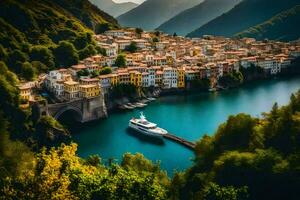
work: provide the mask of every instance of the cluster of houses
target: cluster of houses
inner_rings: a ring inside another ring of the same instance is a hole
[[[264,72],[271,75],[275,75],[279,73],[290,65],[292,60],[300,55],[300,42],[291,42],[287,43],[275,41],[257,41],[253,38],[231,39],[222,37],[206,36],[202,38],[188,38],[168,35],[160,32],[145,32],[139,33],[134,29],[123,29],[121,30],[111,30],[99,35],[95,35],[94,37],[98,45],[106,52],[105,55],[97,55],[84,59],[77,65],[72,66],[67,69],[62,69],[51,71],[47,74],[43,82],[48,89],[59,98],[70,100],[82,97],[92,97],[107,93],[114,86],[118,84],[132,84],[138,87],[157,87],[162,89],[181,88],[185,88],[188,81],[199,79],[210,79],[211,83],[215,84],[219,78],[234,71],[239,71],[240,67],[247,68],[254,66],[258,66],[262,68]],[[112,68],[112,73],[95,77],[87,76],[78,77],[78,71],[89,71],[87,72],[99,71],[108,66]],[[125,66],[115,67],[115,61],[120,53],[124,53],[126,60]],[[133,44],[137,47],[137,52],[125,52],[126,48]],[[24,98],[28,98],[28,92],[25,91]],[[23,90],[24,85],[19,89]]]

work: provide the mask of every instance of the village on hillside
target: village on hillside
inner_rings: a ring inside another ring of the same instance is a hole
[[[213,36],[205,36],[201,38],[188,38],[165,34],[157,31],[153,32],[147,32],[137,29],[110,30],[100,35],[94,35],[97,45],[103,49],[103,53],[82,60],[79,64],[66,68],[51,71],[47,74],[40,75],[37,81],[23,83],[19,86],[21,97],[24,101],[34,101],[36,98],[36,88],[44,88],[62,102],[80,98],[89,98],[108,94],[112,88],[118,85],[132,85],[139,89],[144,88],[158,88],[159,90],[186,89],[191,87],[190,82],[197,80],[209,80],[209,89],[214,91],[218,86],[218,80],[222,77],[232,73],[238,72],[242,68],[246,69],[255,66],[260,68],[265,75],[273,76],[280,73],[291,65],[292,60],[300,56],[300,41],[287,43],[275,41],[257,41],[251,38],[235,39]]]

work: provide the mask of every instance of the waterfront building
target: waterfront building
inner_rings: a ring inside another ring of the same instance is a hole
[[[182,68],[178,68],[177,71],[177,87],[180,88],[184,88],[185,86],[185,70]]]
[[[142,87],[147,88],[151,86],[150,81],[150,77],[149,79],[150,75],[148,72],[142,72]]]
[[[163,87],[164,89],[177,88],[177,70],[174,68],[170,67],[166,67],[164,68],[163,69],[163,75],[162,79],[163,83]]]
[[[64,82],[64,95],[67,100],[71,100],[74,99],[79,98],[79,83],[75,81],[71,80],[69,81]]]
[[[148,70],[147,71],[149,74],[148,78],[149,82],[148,80],[149,84],[149,88],[151,86],[155,86],[155,76],[156,72],[155,74],[156,71],[154,67],[150,67],[146,69]]]
[[[142,85],[142,73],[141,73],[137,71],[132,71],[128,72],[130,73],[130,83],[136,86],[137,87],[141,87]]]
[[[79,88],[80,91],[79,96],[83,98],[88,98],[95,97],[100,95],[100,88],[98,84],[88,84],[86,85],[80,85]]]
[[[162,87],[163,73],[163,71],[156,71],[155,78],[155,87]]]

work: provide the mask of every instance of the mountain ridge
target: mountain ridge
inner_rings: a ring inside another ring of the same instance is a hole
[[[204,0],[147,0],[137,7],[122,15],[117,18],[118,22],[123,26],[128,27],[138,27],[142,28],[146,30],[153,30],[163,23],[182,11],[186,9],[190,8],[198,4]]]
[[[138,6],[138,4],[131,2],[117,3],[111,0],[90,0],[91,3],[95,5],[100,9],[106,12],[115,17],[117,17],[129,11]]]
[[[179,35],[183,36],[194,30],[200,26],[201,26],[213,19],[228,11],[242,0],[205,0],[205,1],[195,6],[180,13],[164,23],[160,25],[157,29],[171,34],[175,32]]]
[[[297,5],[297,6],[282,12],[276,15],[270,19],[260,24],[250,28],[240,33],[236,34],[236,37],[252,37],[257,39],[258,40],[268,39],[275,40],[288,41],[297,40],[300,36],[300,29],[299,25],[300,17],[300,5]]]
[[[186,35],[189,37],[198,37],[204,35],[210,34],[215,35],[221,35],[226,37],[230,37],[246,29],[261,23],[269,19],[275,15],[296,5],[299,4],[299,0],[288,0],[284,1],[278,0],[244,0],[232,9],[226,13],[216,18],[195,30]]]

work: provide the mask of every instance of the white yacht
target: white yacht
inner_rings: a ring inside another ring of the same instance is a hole
[[[140,118],[141,119],[137,119],[133,118],[129,121],[129,127],[139,132],[149,136],[160,137],[168,133],[167,131],[159,127],[157,127],[157,124],[147,121],[147,120],[143,113],[141,111]]]

